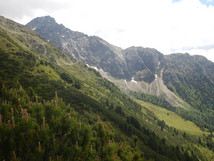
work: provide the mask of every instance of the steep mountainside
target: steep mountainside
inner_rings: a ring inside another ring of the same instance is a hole
[[[131,75],[132,75],[134,80],[137,81],[151,82],[159,75],[162,68],[164,67],[165,63],[164,55],[154,49],[138,47],[130,47],[130,48],[123,50],[122,53],[126,63]]]
[[[187,102],[193,107],[201,112],[202,112],[202,116],[205,115],[210,119],[205,119],[209,125],[213,125],[214,119],[213,115],[214,113],[214,85],[213,81],[214,69],[214,63],[201,56],[191,56],[188,54],[173,54],[168,56],[169,59],[163,73],[163,79],[168,88],[175,93],[180,96],[183,100]]]
[[[98,37],[94,36],[88,36],[82,33],[69,30],[62,25],[57,24],[54,19],[48,16],[36,18],[26,25],[51,42],[65,51],[69,53],[78,60],[87,64],[91,66],[95,66],[102,69],[107,72],[109,72],[112,76],[120,78],[124,78],[129,76],[127,69],[121,56],[121,49],[110,44]]]
[[[208,109],[214,109],[214,98],[213,100],[214,94],[214,81],[213,77],[214,73],[214,64],[203,57],[201,56],[191,56],[188,54],[173,54],[167,57],[171,58],[168,62],[164,72],[163,77],[165,83],[169,88],[171,90],[176,93],[180,96],[191,105],[203,111],[203,110]]]
[[[153,113],[145,108],[123,93],[112,83],[101,77],[99,73],[83,64],[78,62],[71,56],[38,36],[35,32],[24,26],[0,16],[0,90],[0,156],[2,160],[27,160],[36,156],[45,160],[53,158],[64,160],[71,158],[78,158],[78,160],[84,160],[86,155],[92,160],[98,159],[103,160],[188,160],[209,160],[212,156],[207,156],[204,152],[198,145],[198,138],[202,137],[202,146],[208,152],[206,139],[210,133],[207,132],[203,135],[190,134],[182,135],[186,132],[183,128],[175,135],[173,131],[173,127],[165,126],[163,121],[159,120]],[[74,112],[71,113],[70,105],[78,113],[77,117]],[[58,96],[52,101],[47,101],[53,99],[56,90]],[[126,144],[126,150],[120,149],[123,144]],[[96,125],[101,121],[102,126]],[[85,135],[88,131],[90,135]],[[210,144],[210,149],[214,146]],[[208,137],[212,140],[212,136]]]
[[[213,97],[214,68],[214,64],[203,57],[199,56],[189,56],[180,54],[164,55],[156,50],[147,48],[137,47],[133,47],[123,50],[110,44],[99,38],[94,36],[90,36],[77,32],[72,31],[66,28],[62,25],[57,24],[54,19],[48,16],[37,18],[28,23],[27,26],[34,30],[42,36],[51,42],[77,58],[77,60],[81,61],[91,66],[98,68],[102,75],[109,79],[119,86],[122,89],[139,91],[158,96],[167,100],[172,104],[182,106],[183,102],[179,99],[181,98],[194,107],[196,105],[191,102],[192,100],[181,94],[190,95],[187,91],[191,89],[187,85],[183,88],[174,83],[176,82],[183,83],[181,77],[188,76],[189,80],[184,81],[189,84],[191,79],[198,83],[192,84],[191,88],[195,88],[197,92],[196,91],[195,97],[191,97],[195,102],[198,97],[202,99],[209,97],[207,101],[202,101],[208,108],[212,108],[213,102],[209,100],[214,100]],[[202,90],[197,84],[205,84],[206,87],[211,86],[211,89]],[[173,92],[177,95],[172,96],[171,92]],[[169,101],[176,97],[175,101]],[[177,91],[172,88],[179,88]],[[160,81],[156,81],[158,77]],[[195,74],[198,75],[196,79]],[[111,79],[112,76],[115,79]],[[200,107],[201,103],[199,103]]]
[[[92,36],[88,36],[82,33],[72,31],[66,28],[62,25],[57,24],[54,19],[48,16],[36,18],[26,25],[34,30],[49,41],[75,57],[79,61],[83,62],[92,67],[98,70],[102,75],[104,77],[118,85],[123,91],[132,90],[143,92],[150,94],[155,95],[167,100],[174,105],[183,107],[184,102],[177,97],[178,96],[172,94],[163,83],[160,85],[159,81],[160,80],[162,83],[161,71],[165,65],[166,61],[163,54],[154,49],[145,48],[139,47],[131,47],[127,49],[123,50],[110,44],[103,40],[98,37]],[[156,80],[159,76],[159,80],[158,81]],[[146,86],[141,86],[142,83]],[[111,79],[112,76],[115,79]]]
[[[48,16],[36,18],[26,25],[38,33],[43,37],[73,56],[79,61],[102,70],[108,73],[112,76],[119,79],[123,79],[130,80],[133,78],[137,80],[142,80],[146,82],[152,82],[155,78],[155,73],[160,71],[159,64],[163,59],[163,54],[154,49],[144,48],[140,47],[138,48],[132,47],[128,49],[124,50],[118,47],[112,45],[100,38],[95,36],[88,36],[82,33],[69,30],[62,25],[57,24],[54,19]]]

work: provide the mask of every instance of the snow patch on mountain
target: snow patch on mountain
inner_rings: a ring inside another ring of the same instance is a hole
[[[131,82],[134,83],[138,84],[137,83],[137,81],[135,81],[133,77],[132,78]]]

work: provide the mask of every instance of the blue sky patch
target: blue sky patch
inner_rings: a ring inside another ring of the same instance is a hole
[[[172,0],[173,3],[181,1],[182,0]]]
[[[214,0],[200,0],[200,2],[208,7],[209,6],[214,6]],[[182,0],[172,0],[173,4],[174,3],[181,1]]]
[[[200,0],[201,3],[207,6],[211,6],[210,5],[214,6],[214,0]]]

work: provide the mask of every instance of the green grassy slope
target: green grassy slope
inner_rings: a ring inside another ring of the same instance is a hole
[[[192,122],[187,120],[185,120],[181,117],[175,113],[166,109],[162,108],[158,106],[156,106],[150,103],[142,101],[138,101],[141,105],[145,107],[150,111],[159,119],[164,121],[168,126],[173,127],[180,131],[185,132],[190,135],[201,136],[203,135],[203,131],[197,126]]]
[[[214,154],[213,149],[209,149],[209,146],[206,145],[210,140],[207,143],[207,139],[211,137],[211,140],[214,139],[213,134],[207,131],[202,131],[197,125],[190,121],[184,119],[176,113],[156,105],[140,100],[136,100],[141,106],[142,104],[142,113],[147,116],[151,116],[148,118],[144,117],[149,127],[158,133],[159,133],[159,136],[164,138],[169,141],[172,140],[182,147],[193,149],[198,153],[202,153],[207,160],[211,160],[214,158]]]

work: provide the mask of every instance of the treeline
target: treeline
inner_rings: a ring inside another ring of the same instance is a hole
[[[135,97],[137,99],[147,102],[149,102],[155,105],[162,107],[171,111],[176,111],[176,107],[175,107],[170,104],[166,100],[158,98],[159,97],[143,93],[131,92],[130,91],[131,96]]]

